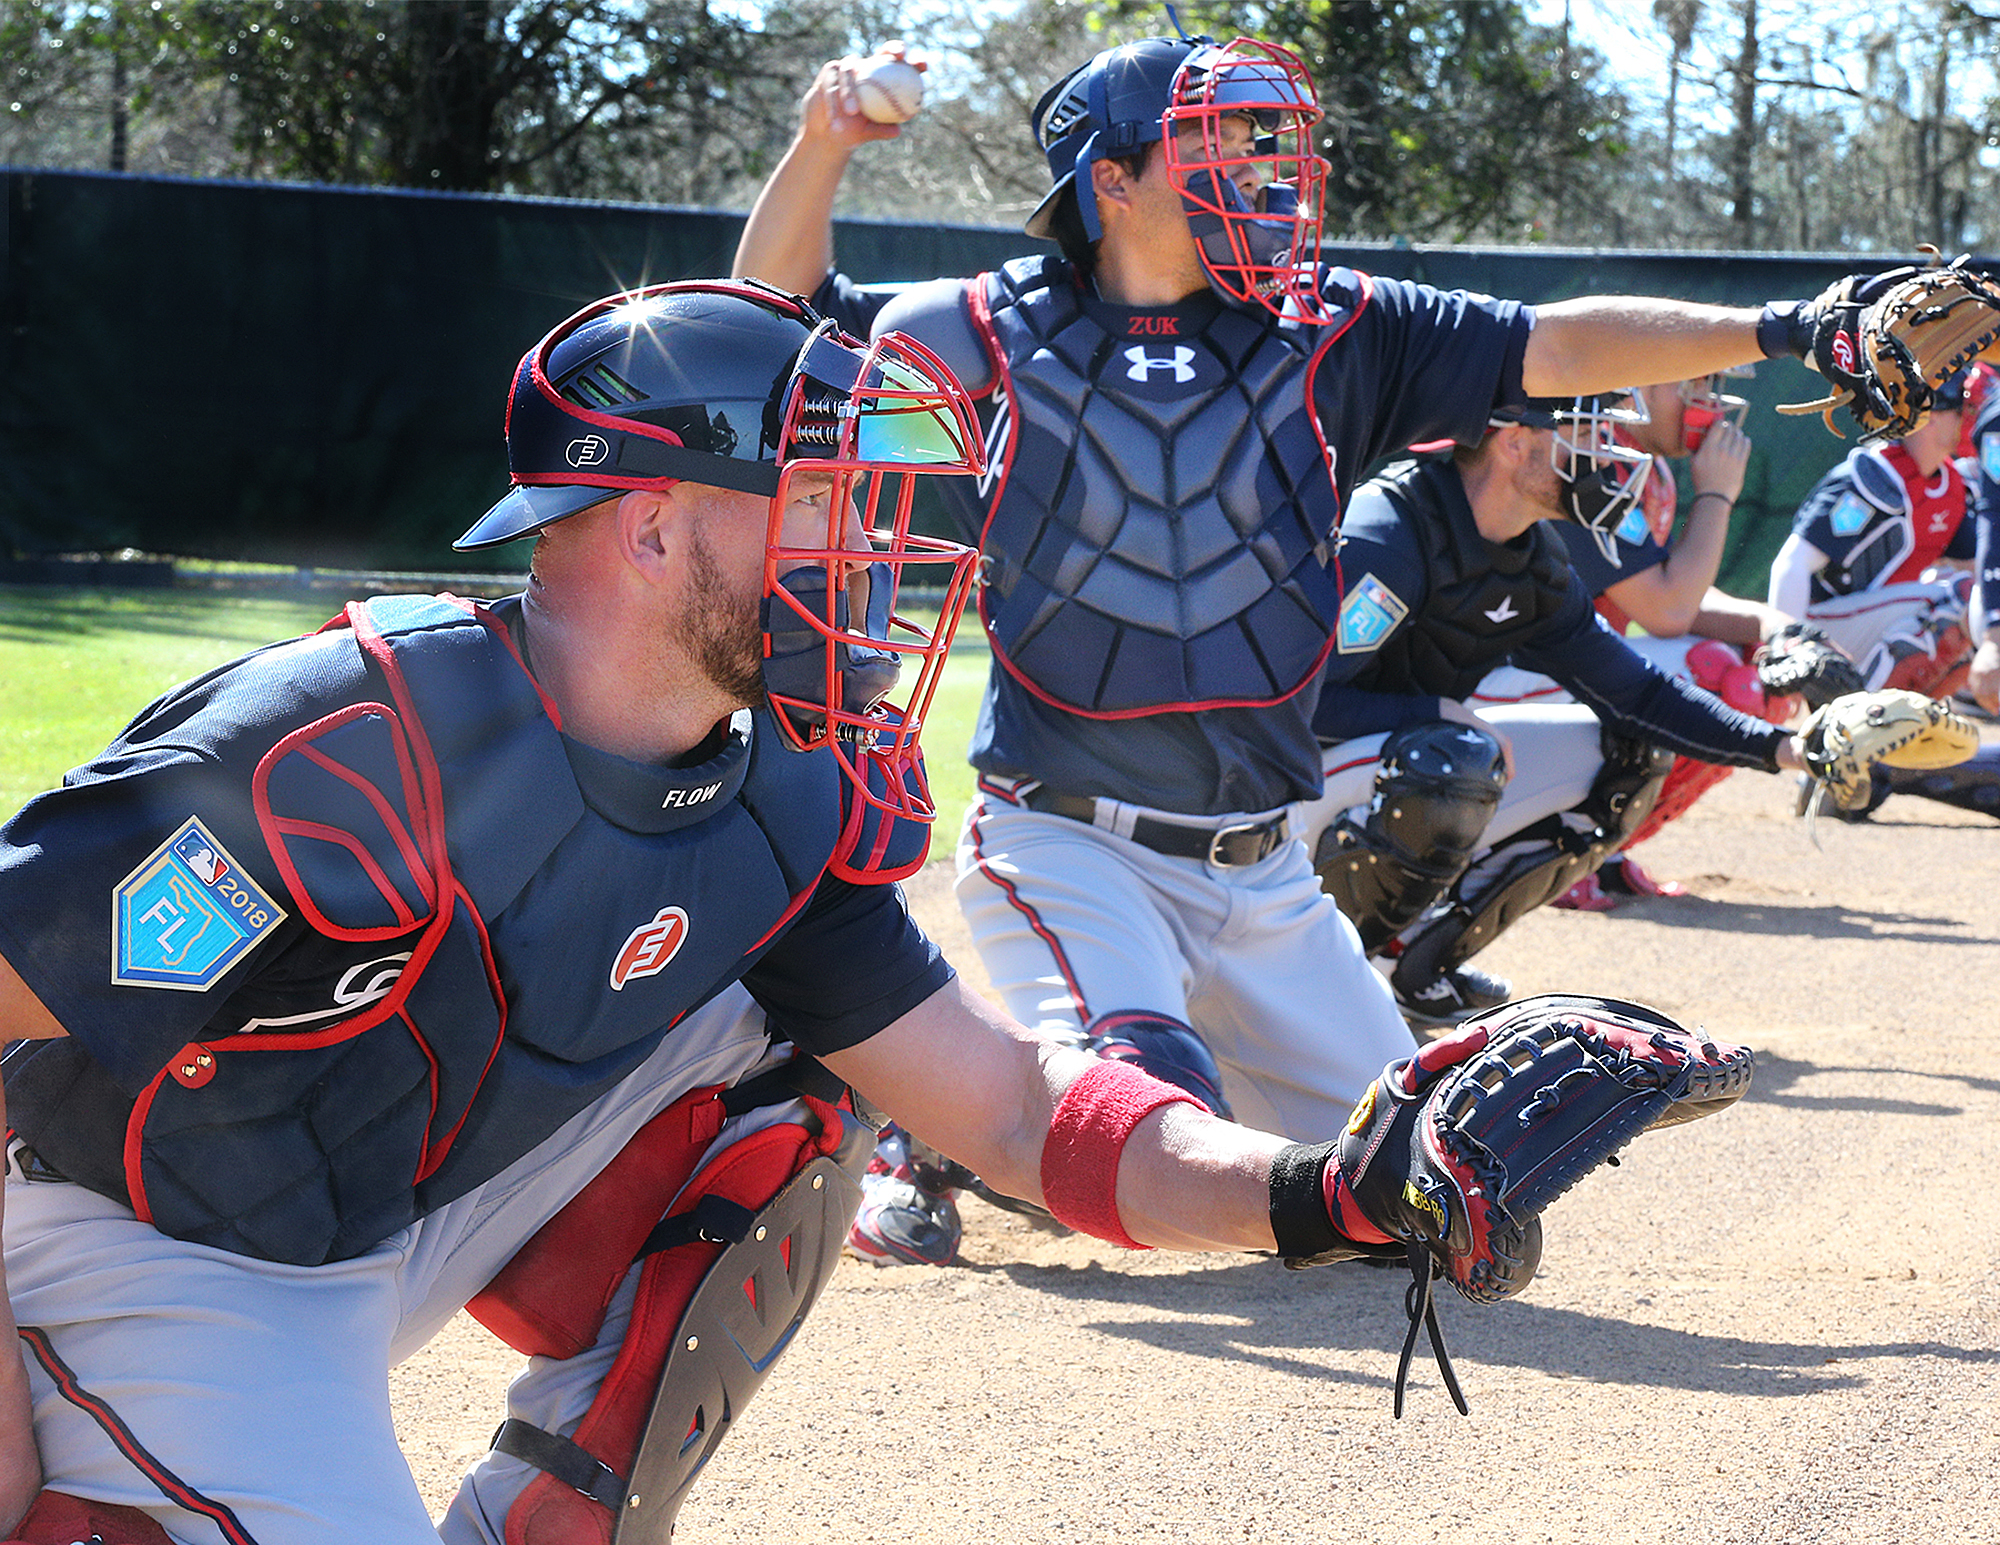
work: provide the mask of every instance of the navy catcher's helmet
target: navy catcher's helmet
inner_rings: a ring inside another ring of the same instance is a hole
[[[1135,153],[1164,140],[1169,175],[1184,204],[1210,283],[1231,301],[1259,303],[1281,315],[1313,321],[1329,320],[1317,289],[1319,226],[1327,165],[1311,148],[1310,132],[1321,116],[1311,78],[1296,53],[1246,37],[1219,46],[1211,37],[1151,38],[1103,51],[1044,94],[1031,115],[1031,127],[1049,162],[1054,187],[1024,224],[1028,234],[1056,240],[1056,215],[1066,190],[1074,197],[1083,232],[1093,242],[1102,236],[1089,170],[1096,161]],[[1241,143],[1232,142],[1222,126],[1229,119],[1249,120],[1254,132]]]
[[[1561,516],[1585,527],[1608,562],[1622,568],[1619,544],[1622,535],[1636,542],[1645,534],[1642,496],[1653,465],[1653,457],[1623,441],[1618,430],[1650,421],[1642,401],[1635,393],[1624,391],[1565,398],[1541,398],[1493,411],[1490,425],[1520,424],[1553,431],[1549,461],[1565,487],[1558,505]]]
[[[1214,45],[1212,37],[1156,37],[1102,51],[1045,93],[1030,114],[1031,129],[1048,162],[1054,185],[1023,226],[1029,235],[1053,240],[1052,216],[1064,190],[1075,186],[1084,227],[1092,241],[1101,236],[1093,198],[1087,197],[1092,162],[1132,154],[1162,139],[1164,116],[1176,76],[1191,54]]]
[[[505,425],[513,488],[454,544],[462,550],[490,547],[534,532],[626,491],[663,491],[682,480],[768,499],[763,592],[764,684],[782,734],[796,750],[830,745],[867,800],[906,818],[931,818],[915,741],[970,585],[973,550],[909,531],[915,475],[982,472],[984,455],[972,404],[947,367],[918,342],[893,332],[868,343],[845,334],[801,299],[751,281],[688,281],[602,299],[559,325],[524,356],[514,375]],[[893,611],[906,565],[936,565],[943,612],[931,627]],[[785,527],[794,479],[832,480],[823,530],[807,541]],[[914,658],[919,668],[900,704],[888,700],[904,662]]]

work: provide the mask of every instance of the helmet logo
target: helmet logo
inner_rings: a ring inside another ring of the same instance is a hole
[[[565,458],[571,467],[580,467],[596,465],[605,462],[610,456],[610,447],[608,441],[600,435],[592,434],[571,441],[565,448]]]
[[[665,969],[685,943],[689,929],[688,913],[676,906],[660,909],[653,918],[633,930],[622,944],[610,973],[609,983],[613,991],[620,991],[629,980],[657,975]]]
[[[1134,346],[1123,351],[1125,358],[1130,362],[1127,377],[1135,382],[1146,383],[1154,369],[1172,370],[1176,383],[1184,384],[1195,380],[1196,373],[1192,363],[1195,357],[1195,349],[1184,345],[1175,346],[1170,357],[1156,358],[1148,354],[1144,347]]]

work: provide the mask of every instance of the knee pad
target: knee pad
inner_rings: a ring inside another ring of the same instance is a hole
[[[1451,904],[1405,943],[1394,972],[1398,985],[1417,989],[1471,958],[1520,917],[1560,895],[1599,866],[1645,824],[1674,760],[1673,753],[1607,729],[1603,734],[1604,765],[1580,805],[1537,822],[1502,841],[1455,883]]]
[[[74,1545],[78,1542],[90,1542],[94,1545],[173,1545],[169,1535],[148,1514],[133,1508],[85,1500],[63,1492],[43,1490],[4,1545]]]
[[[1696,684],[1733,708],[1769,722],[1783,722],[1783,714],[1778,705],[1790,706],[1791,698],[1770,699],[1764,692],[1755,668],[1744,659],[1744,650],[1719,640],[1705,639],[1689,648],[1686,659],[1689,676]]]
[[[1100,1057],[1130,1063],[1154,1077],[1191,1093],[1215,1115],[1231,1120],[1231,1112],[1222,1091],[1222,1071],[1199,1034],[1187,1025],[1164,1016],[1141,1012],[1120,1012],[1101,1017],[1092,1023],[1086,1047]]]
[[[1467,865],[1498,805],[1507,775],[1499,737],[1480,727],[1439,720],[1401,730],[1385,741],[1373,797],[1363,823],[1342,816],[1321,835],[1313,861],[1322,885],[1356,927],[1366,951],[1376,952],[1441,896]]]
[[[670,1539],[675,1517],[693,1481],[797,1331],[835,1267],[861,1196],[851,1172],[864,1163],[872,1134],[827,1101],[805,1094],[806,1119],[776,1121],[730,1145],[688,1178],[727,1113],[775,1100],[743,1086],[721,1094],[752,1097],[709,1115],[719,1092],[698,1090],[657,1117],[467,1308],[520,1351],[565,1358],[594,1344],[611,1300],[636,1259],[639,1269],[630,1326],[589,1410],[570,1434],[551,1433],[514,1417],[501,1425],[492,1448],[540,1470],[512,1503],[505,1520],[506,1545],[652,1545]]]
[[[1882,683],[1883,688],[1905,688],[1936,699],[1947,698],[1964,686],[1969,674],[1974,645],[1964,627],[1955,620],[1928,619],[1917,638],[1887,638],[1884,643],[1892,662]]]

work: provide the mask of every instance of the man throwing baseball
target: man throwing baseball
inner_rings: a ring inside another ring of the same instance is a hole
[[[735,270],[815,297],[851,326],[902,329],[938,350],[978,399],[992,464],[983,479],[953,483],[946,500],[983,555],[979,606],[995,662],[969,756],[981,777],[958,851],[958,898],[992,982],[1023,1022],[1170,1078],[1250,1122],[1284,1132],[1318,1132],[1410,1038],[1400,1011],[1291,830],[1292,806],[1321,796],[1324,780],[1312,719],[1342,609],[1341,511],[1362,473],[1381,458],[1421,441],[1477,442],[1497,405],[1713,373],[1761,357],[1813,355],[1820,334],[1854,322],[1840,306],[1788,301],[1741,309],[1634,297],[1584,297],[1539,307],[1378,278],[1318,262],[1325,165],[1311,150],[1319,111],[1312,81],[1293,53],[1258,41],[1164,36],[1103,51],[1054,84],[1031,115],[1054,182],[1026,229],[1059,248],[975,277],[913,285],[884,306],[833,271],[831,211],[841,177],[861,146],[892,132],[855,111],[851,60],[824,67],[803,99],[798,135],[752,209]],[[856,1245],[892,1259],[949,1260],[957,1239],[949,1195],[908,1175],[883,1177],[863,1213]],[[920,1134],[961,1158],[949,1131]]]

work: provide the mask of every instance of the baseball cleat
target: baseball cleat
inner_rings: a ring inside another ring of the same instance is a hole
[[[1608,912],[1616,907],[1617,899],[1607,893],[1595,871],[1580,879],[1565,892],[1548,904],[1557,909],[1596,912]]]
[[[881,1130],[875,1154],[861,1180],[862,1199],[847,1242],[855,1254],[878,1265],[903,1263],[942,1266],[954,1261],[962,1238],[962,1225],[955,1201],[959,1167],[920,1144],[892,1123]]]
[[[927,1191],[912,1180],[887,1173],[868,1173],[862,1177],[862,1201],[849,1234],[848,1245],[860,1257],[876,1265],[903,1264],[946,1266],[956,1258],[963,1227],[952,1195]]]
[[[1600,912],[1612,910],[1625,898],[1680,897],[1688,894],[1686,887],[1678,882],[1656,880],[1629,856],[1615,855],[1598,870],[1580,880],[1550,905],[1561,909]]]
[[[1396,1001],[1406,1020],[1416,1027],[1442,1027],[1456,1024],[1507,1001],[1512,995],[1511,982],[1468,964],[1449,969],[1421,988],[1409,989],[1391,979]]]

